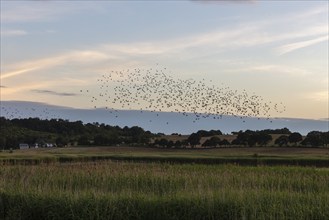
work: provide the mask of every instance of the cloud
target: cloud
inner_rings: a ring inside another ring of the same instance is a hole
[[[145,42],[138,42],[123,44],[112,44],[104,45],[104,49],[108,51],[115,52],[122,54],[139,55],[156,55],[168,53],[173,53],[180,52],[184,50],[195,49],[199,47],[208,46],[214,49],[223,48],[246,46],[250,45],[250,41],[244,39],[247,34],[250,35],[255,31],[255,27],[249,27],[241,28],[243,27],[231,28],[233,29],[219,30],[210,32],[196,35],[161,41]]]
[[[23,74],[27,72],[35,70],[41,68],[39,67],[35,67],[37,66],[30,68],[24,68],[17,70],[8,72],[4,72],[0,77],[2,79],[8,78],[19,75]]]
[[[48,69],[63,65],[69,65],[72,67],[75,63],[80,69],[84,66],[98,63],[115,59],[127,62],[133,58],[138,58],[148,56],[164,56],[175,55],[187,59],[193,57],[199,57],[205,54],[209,55],[230,50],[238,49],[287,40],[291,40],[300,37],[312,36],[316,34],[322,33],[327,29],[322,26],[307,28],[293,32],[281,34],[264,34],[262,27],[250,25],[246,27],[237,26],[233,28],[214,31],[197,35],[178,38],[169,40],[145,42],[135,42],[123,44],[109,44],[95,45],[92,50],[79,50],[71,51],[55,56],[6,65],[6,70],[2,72],[0,78],[3,79],[9,78],[35,71]],[[314,41],[306,42],[290,45],[286,45],[279,49],[281,54],[286,53],[296,49],[309,46],[325,38],[318,38]]]
[[[317,38],[310,40],[297,42],[284,45],[277,48],[276,47],[276,52],[280,55],[286,54],[287,53],[292,52],[299,49],[311,46],[325,41],[328,41],[329,37],[329,35],[327,35],[325,36],[317,37]]]
[[[12,81],[8,80],[8,83],[13,83],[3,91],[2,92],[3,97],[8,97],[12,95],[21,93],[22,94],[26,95],[31,94],[26,91],[39,90],[51,90],[48,88],[52,88],[60,86],[65,89],[68,88],[72,88],[73,84],[76,85],[81,85],[81,83],[77,82],[74,84],[69,78],[53,78],[45,80],[35,80],[35,77],[27,77],[22,80],[15,80],[15,79]],[[23,77],[19,78],[23,79]],[[90,79],[89,82],[90,84]],[[85,85],[87,84],[82,84]]]
[[[294,18],[299,19],[303,19],[315,16],[315,15],[319,15],[323,14],[327,15],[328,13],[328,3],[326,6],[324,3],[324,5],[316,7],[313,8],[307,11],[294,15]]]
[[[0,88],[8,88],[6,86],[0,85]]]
[[[306,23],[304,22],[310,20],[317,19],[318,16],[329,12],[325,9],[316,7],[311,9],[293,14],[289,14],[278,17],[267,19],[263,21],[244,21],[228,28],[223,28],[206,33],[191,35],[169,40],[145,42],[136,42],[124,44],[110,44],[106,45],[108,51],[115,52],[126,55],[157,55],[183,52],[187,51],[189,52],[183,55],[192,56],[191,50],[197,51],[197,55],[202,55],[198,49],[205,51],[209,54],[221,52],[227,50],[232,50],[274,43],[280,43],[286,41],[295,41],[302,38],[311,37],[317,38],[328,34],[328,24],[326,21]],[[294,25],[286,30],[277,30],[279,26],[288,26],[282,24],[292,24]],[[232,1],[224,1],[228,2]],[[245,1],[249,2],[253,1]]]
[[[240,49],[274,43],[281,43],[288,40],[292,41],[300,38],[311,37],[316,38],[312,40],[283,45],[277,49],[282,54],[317,43],[325,40],[324,34],[328,35],[328,26],[323,24],[311,25],[304,27],[299,26],[294,29],[283,32],[278,31],[273,33],[271,31],[273,26],[281,25],[283,20],[278,21],[274,20],[265,23],[253,22],[244,22],[237,25],[224,29],[219,29],[205,33],[164,40],[115,44],[109,44],[93,45],[90,50],[78,50],[65,52],[55,56],[16,63],[5,66],[5,70],[2,70],[1,79],[5,79],[36,71],[55,68],[64,65],[69,68],[78,67],[76,71],[85,72],[87,68],[92,69],[106,67],[98,65],[105,61],[118,61],[122,63],[127,63],[133,60],[137,62],[146,57],[158,57],[158,59],[172,57],[182,58],[186,59],[212,55],[232,50]],[[285,20],[285,23],[292,23],[296,20],[290,16]],[[322,10],[311,9],[309,14],[322,13]],[[259,69],[259,71],[273,71],[274,66],[269,69]],[[111,62],[111,66],[119,63]],[[279,18],[283,19],[284,15]],[[272,50],[273,46],[268,49]]]
[[[116,53],[122,56],[128,55],[132,56],[137,55],[154,55],[183,53],[187,56],[202,55],[202,52],[209,54],[238,49],[268,44],[308,37],[316,37],[320,35],[327,34],[328,30],[327,25],[320,25],[309,27],[305,27],[287,32],[281,33],[282,32],[273,33],[267,32],[274,24],[259,24],[255,23],[241,24],[231,28],[217,30],[195,35],[160,41],[146,42],[138,42],[122,44],[111,44],[105,45],[99,49],[112,53]],[[195,54],[191,53],[192,50],[197,52]]]
[[[33,91],[31,92],[46,94],[54,95],[59,96],[78,96],[78,94],[72,93],[67,93],[57,92],[49,90],[44,90],[34,89],[30,91]]]
[[[84,64],[88,64],[108,59],[110,56],[106,55],[106,54],[99,51],[87,50],[82,50],[80,51],[73,51],[65,53],[64,54],[47,58],[33,60],[20,63],[13,64],[7,67],[7,69],[12,69],[9,71],[3,71],[0,78],[4,79],[24,74],[29,72],[43,69],[47,69],[53,67],[69,63],[72,65],[74,63]]]
[[[234,68],[227,72],[239,72],[262,73],[260,74],[266,73],[278,75],[279,74],[294,76],[304,76],[309,75],[312,73],[304,69],[289,66],[285,65],[269,64],[268,64],[251,63],[247,65],[245,63],[242,67]]]
[[[2,31],[1,32],[1,36],[7,37],[22,36],[29,34],[26,31],[22,30],[4,30]]]

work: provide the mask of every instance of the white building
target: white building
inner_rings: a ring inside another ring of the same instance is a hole
[[[29,145],[25,143],[20,143],[19,145],[19,149],[29,149]]]

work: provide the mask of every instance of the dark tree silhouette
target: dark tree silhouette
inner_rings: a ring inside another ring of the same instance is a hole
[[[258,132],[256,133],[257,137],[257,143],[261,145],[261,146],[265,146],[267,144],[272,140],[272,136],[269,134],[265,132],[259,131],[261,132]]]
[[[214,136],[204,142],[202,145],[202,146],[213,147],[217,147],[215,146],[220,145],[221,141],[221,139],[219,138],[220,137]]]
[[[219,130],[212,130],[208,131],[202,130],[200,130],[196,133],[201,137],[210,137],[216,135],[222,135],[222,132]]]
[[[275,144],[281,146],[279,147],[286,146],[287,146],[288,142],[289,144],[289,139],[287,135],[283,135],[279,136],[275,141]]]
[[[188,138],[187,141],[192,147],[196,147],[194,146],[200,144],[201,137],[200,135],[196,133],[192,133]]]
[[[303,139],[301,134],[297,132],[295,132],[291,133],[288,137],[288,139],[290,143],[294,143],[296,146],[298,142],[302,141],[302,139]]]
[[[305,146],[318,147],[325,146],[329,141],[329,132],[322,132],[316,131],[312,131],[308,133],[306,137],[301,143],[301,144]]]
[[[229,146],[230,144],[230,142],[228,140],[224,139],[218,144],[221,146],[225,145],[223,146]]]
[[[168,145],[168,140],[164,138],[160,138],[162,139],[157,139],[154,141],[154,145],[157,146],[157,145],[163,147],[167,147]]]

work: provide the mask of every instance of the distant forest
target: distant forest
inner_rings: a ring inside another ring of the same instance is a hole
[[[0,149],[14,149],[19,148],[19,144],[24,143],[30,146],[46,147],[48,142],[58,147],[75,146],[117,146],[121,145],[130,146],[143,146],[167,148],[220,147],[226,147],[243,146],[247,147],[260,146],[265,146],[324,147],[328,147],[329,143],[329,132],[311,131],[304,138],[299,132],[291,132],[288,128],[276,129],[269,129],[257,131],[248,130],[244,131],[232,132],[231,136],[233,140],[226,139],[227,135],[223,135],[220,130],[213,130],[207,131],[203,130],[187,135],[185,139],[173,140],[169,139],[168,136],[160,133],[155,134],[145,130],[139,126],[127,127],[112,126],[96,123],[89,123],[85,124],[81,121],[71,122],[67,120],[58,119],[44,120],[38,118],[18,119],[7,119],[1,116],[0,121]],[[171,136],[182,136],[179,134],[172,134]]]

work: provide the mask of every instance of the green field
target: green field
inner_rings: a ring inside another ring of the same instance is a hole
[[[38,149],[0,153],[2,164],[0,168],[0,219],[138,219],[324,219],[329,219],[329,168],[320,168],[313,166],[285,166],[277,164],[273,166],[243,166],[231,164],[204,164],[188,163],[185,159],[182,164],[179,159],[186,158],[196,161],[201,158],[205,161],[215,158],[254,158],[256,153],[260,158],[279,158],[287,160],[299,159],[328,160],[328,149],[262,148],[254,148],[191,150],[173,150],[142,148],[108,147],[96,148]],[[161,162],[160,158],[179,158],[170,162]],[[72,158],[63,163],[57,158]],[[24,165],[28,159],[36,164]],[[110,156],[116,158],[123,157],[123,160],[114,159],[108,160]],[[138,162],[130,158],[144,158]]]
[[[0,163],[5,164],[33,164],[59,162],[79,162],[105,160],[111,160],[149,162],[191,163],[210,164],[229,164],[252,165],[301,165],[306,166],[329,167],[329,148],[314,148],[272,147],[258,147],[251,148],[247,147],[239,148],[224,148],[202,149],[165,149],[142,147],[73,147],[71,148],[47,148],[20,150],[14,150],[13,154],[8,151],[0,153]]]

